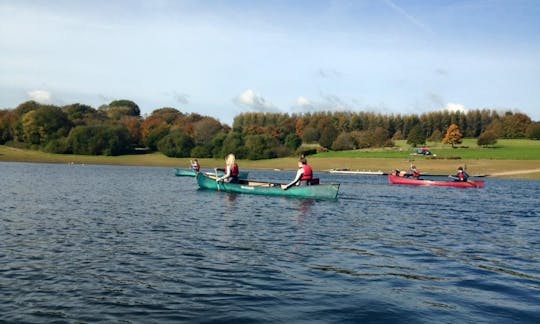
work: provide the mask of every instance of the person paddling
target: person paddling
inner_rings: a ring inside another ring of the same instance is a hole
[[[414,166],[416,165],[411,165],[410,170],[412,178],[417,179],[421,178],[420,177],[420,173],[416,167]]]
[[[231,154],[227,155],[225,162],[226,162],[225,175],[216,179],[217,182],[224,181],[231,183],[238,183],[239,169],[238,165],[236,161],[235,155],[231,153]]]
[[[455,175],[457,176],[452,176],[453,179],[454,177],[454,181],[467,182],[469,177],[469,176],[466,171],[465,172],[462,166],[458,167],[458,173]]]
[[[307,160],[303,156],[299,159],[298,164],[298,170],[296,174],[295,179],[290,183],[281,187],[285,190],[286,190],[295,185],[299,186],[303,186],[310,185],[311,181],[313,178],[313,173],[312,169],[310,165],[308,165]]]
[[[195,159],[190,161],[191,165],[191,169],[196,172],[199,172],[200,170],[200,165],[197,159]]]

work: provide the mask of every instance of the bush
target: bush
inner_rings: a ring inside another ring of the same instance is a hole
[[[332,149],[337,151],[344,150],[351,150],[355,148],[355,145],[354,140],[351,135],[352,134],[346,133],[340,133],[335,140],[332,145]]]
[[[78,126],[73,128],[67,139],[67,145],[66,152],[71,152],[75,154],[92,155],[118,155],[126,153],[131,150],[131,145],[129,132],[126,128],[119,126]]]
[[[188,135],[184,134],[182,130],[177,130],[167,135],[158,142],[157,146],[159,151],[165,155],[169,157],[190,157],[191,151],[194,147],[194,140]]]
[[[492,131],[488,130],[480,134],[480,135],[477,140],[477,144],[480,146],[486,147],[497,143],[497,135]]]
[[[61,154],[67,154],[72,153],[67,141],[67,138],[61,138],[61,139],[49,141],[45,146],[43,150],[46,152],[50,153]]]

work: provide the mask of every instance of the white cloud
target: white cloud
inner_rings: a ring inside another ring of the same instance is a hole
[[[309,107],[313,106],[312,105],[310,100],[302,96],[301,96],[297,98],[296,102],[296,106],[301,107],[311,106]]]
[[[446,110],[450,112],[467,112],[467,110],[464,105],[456,103],[447,103],[446,107],[442,110]]]
[[[271,103],[266,101],[262,96],[256,93],[252,89],[247,89],[241,94],[232,100],[234,103],[240,106],[246,107],[252,111],[259,112],[280,112],[278,108]]]
[[[31,90],[33,91],[28,91],[27,94],[28,95],[30,99],[42,104],[48,104],[52,103],[52,97],[50,92],[45,90]]]

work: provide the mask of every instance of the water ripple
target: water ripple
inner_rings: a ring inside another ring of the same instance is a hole
[[[479,190],[456,190],[452,188],[414,188],[388,185],[385,177],[356,177],[320,174],[321,182],[342,182],[338,201],[325,201],[244,195],[198,190],[194,178],[174,177],[172,169],[104,166],[75,166],[44,164],[0,163],[0,269],[0,322],[282,322],[447,322],[540,322],[540,206],[537,182],[487,179],[486,188]],[[286,182],[295,175],[291,172],[252,171],[253,176]]]

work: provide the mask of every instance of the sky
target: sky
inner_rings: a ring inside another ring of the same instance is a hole
[[[164,107],[173,107],[185,113],[197,113],[214,117],[230,126],[236,115],[246,112],[302,113],[320,111],[365,111],[386,114],[421,114],[429,111],[488,109],[526,113],[535,121],[540,121],[540,0],[436,0],[266,1],[244,0],[233,1],[101,0],[86,1],[70,0],[29,1],[25,0],[0,0],[0,108],[13,108],[27,100],[58,105],[81,103],[97,107],[118,99],[128,99],[138,103],[143,115]]]

